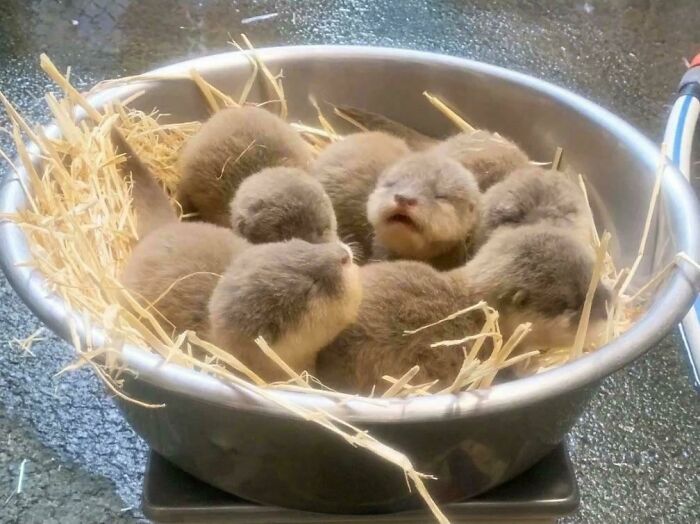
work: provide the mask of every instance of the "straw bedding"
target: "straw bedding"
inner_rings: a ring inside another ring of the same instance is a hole
[[[422,483],[425,476],[415,471],[408,458],[354,427],[329,415],[289,405],[264,392],[276,388],[311,389],[342,402],[348,395],[328,390],[307,374],[297,374],[280,362],[289,375],[288,383],[267,384],[234,357],[188,331],[173,337],[158,325],[157,303],[145,309],[119,283],[119,274],[137,239],[136,218],[131,206],[130,188],[117,168],[123,160],[117,156],[109,138],[111,126],[115,123],[171,196],[178,184],[177,154],[184,141],[198,130],[200,123],[190,122],[162,125],[157,111],[146,113],[129,108],[127,103],[116,103],[105,108],[93,109],[84,96],[76,91],[45,55],[41,58],[42,69],[66,92],[63,101],[46,94],[46,102],[61,132],[61,138],[48,138],[41,129],[30,126],[0,94],[9,116],[19,159],[27,175],[22,183],[27,195],[28,207],[7,219],[17,222],[26,234],[32,254],[31,265],[45,276],[48,290],[59,295],[85,326],[99,326],[107,336],[104,346],[92,346],[90,337],[81,341],[75,323],[70,326],[78,358],[70,369],[89,364],[115,394],[126,398],[121,389],[122,366],[118,355],[124,344],[133,344],[158,354],[165,360],[213,375],[226,383],[254,388],[292,413],[338,434],[352,445],[365,447],[402,468],[440,522],[447,521]],[[630,269],[617,270],[608,251],[609,233],[598,235],[591,219],[591,239],[597,258],[590,289],[574,345],[518,355],[516,349],[531,327],[527,323],[520,326],[509,340],[503,340],[498,328],[498,312],[482,301],[439,322],[444,322],[477,309],[484,312],[484,324],[479,333],[465,333],[461,340],[435,341],[434,348],[470,346],[459,374],[451,386],[436,392],[431,384],[412,384],[417,368],[408,369],[403,377],[384,377],[390,385],[384,396],[404,396],[455,392],[489,387],[500,370],[514,365],[520,374],[538,373],[577,358],[595,348],[583,346],[593,291],[601,278],[612,286],[616,297],[609,311],[607,341],[623,333],[643,310],[648,297],[662,279],[663,274],[633,294],[629,291],[644,250],[665,165],[661,162],[638,258]],[[190,74],[212,112],[226,106],[245,104],[255,82],[267,82],[278,98],[265,104],[285,119],[288,113],[281,76],[274,75],[256,55],[249,42],[244,39],[253,73],[237,99],[214,88],[194,70]],[[318,125],[292,123],[317,152],[340,136],[313,99],[319,118]],[[426,99],[463,131],[472,127],[435,95],[425,92]],[[94,90],[144,79],[137,77],[101,83]],[[42,160],[38,166],[33,165],[28,148],[34,142]],[[256,343],[271,359],[280,360],[261,338]],[[77,106],[87,112],[87,118],[77,124],[72,116]],[[347,121],[353,121],[337,109],[334,113]],[[407,336],[432,326],[419,326]],[[585,191],[584,179],[579,177],[581,188]],[[149,408],[137,399],[127,399]],[[207,355],[201,360],[195,354]]]

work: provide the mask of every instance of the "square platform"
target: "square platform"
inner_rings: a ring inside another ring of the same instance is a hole
[[[246,501],[212,487],[192,477],[152,451],[150,455],[145,475],[142,506],[144,514],[155,523],[178,523],[293,524],[316,523],[349,524],[363,522],[381,522],[419,524],[432,522],[431,515],[426,511],[413,511],[389,514],[367,515],[343,515],[312,513],[260,505]],[[453,523],[508,522],[550,523],[575,511],[579,503],[579,495],[574,473],[565,447],[561,445],[532,468],[511,481],[484,494],[464,502],[443,505],[442,509]]]

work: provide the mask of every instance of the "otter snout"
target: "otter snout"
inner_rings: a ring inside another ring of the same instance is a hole
[[[341,265],[351,265],[354,261],[354,256],[351,248],[347,245],[341,242],[339,245],[342,251],[340,258]]]
[[[400,207],[405,208],[415,206],[417,203],[417,199],[414,197],[407,196],[403,194],[398,193],[394,195],[394,200],[396,204]]]

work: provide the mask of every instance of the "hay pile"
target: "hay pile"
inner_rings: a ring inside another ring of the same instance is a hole
[[[75,325],[70,326],[78,359],[71,369],[89,364],[115,394],[122,397],[119,354],[124,344],[132,344],[156,353],[165,360],[215,376],[228,384],[252,388],[294,414],[338,434],[352,445],[365,447],[403,470],[441,523],[447,521],[430,497],[423,483],[424,475],[417,473],[406,456],[380,443],[366,433],[326,413],[313,412],[281,401],[265,392],[277,388],[315,391],[343,401],[349,396],[326,389],[306,373],[299,375],[280,363],[290,376],[288,382],[267,384],[234,357],[188,331],[173,338],[157,324],[157,307],[145,309],[120,285],[118,277],[137,239],[129,187],[117,168],[123,160],[117,156],[109,138],[111,126],[116,123],[171,196],[180,177],[174,165],[181,145],[201,124],[194,122],[160,125],[158,112],[146,113],[130,109],[125,102],[98,109],[91,107],[84,96],[76,91],[45,55],[41,57],[41,66],[65,93],[63,101],[46,94],[46,102],[61,132],[61,138],[50,138],[27,123],[1,94],[0,98],[12,122],[11,132],[22,164],[26,172],[27,208],[8,218],[20,224],[28,239],[33,259],[31,264],[45,276],[48,290],[59,295],[86,326],[98,326],[106,334],[106,344],[98,348],[79,338]],[[466,333],[462,340],[435,341],[433,347],[471,345],[459,375],[451,386],[436,392],[431,384],[411,384],[419,368],[408,369],[403,377],[384,377],[391,385],[383,396],[405,396],[455,392],[489,387],[500,370],[516,365],[519,373],[536,373],[564,364],[596,348],[583,346],[593,292],[600,278],[611,283],[617,294],[609,313],[608,341],[623,332],[643,309],[644,302],[660,277],[634,295],[626,294],[639,262],[629,270],[617,271],[608,252],[609,233],[599,237],[591,219],[593,244],[598,257],[575,343],[571,348],[555,348],[518,355],[515,349],[531,328],[527,323],[519,327],[510,339],[504,341],[498,326],[498,312],[483,301],[438,322],[447,322],[459,315],[481,309],[485,320],[480,333]],[[226,106],[245,104],[255,82],[262,81],[270,84],[278,98],[264,104],[276,106],[282,119],[288,116],[281,75],[274,75],[257,56],[245,38],[253,73],[237,100],[213,87],[194,70],[190,74],[212,112]],[[340,136],[314,100],[320,127],[298,123],[292,123],[317,152]],[[462,130],[472,128],[456,112],[430,93],[425,93],[428,100]],[[94,92],[118,84],[144,80],[144,76],[99,83]],[[31,142],[37,145],[42,161],[38,168],[33,165],[27,147]],[[659,175],[640,252],[641,259],[659,187]],[[72,115],[78,106],[88,114],[86,119],[76,124]],[[259,338],[260,350],[279,361],[272,348]],[[208,356],[201,361],[192,356],[196,348]],[[335,114],[353,123],[351,119],[336,109]],[[135,313],[119,305],[129,302]],[[430,328],[422,325],[406,335]],[[127,399],[149,408],[136,399]]]

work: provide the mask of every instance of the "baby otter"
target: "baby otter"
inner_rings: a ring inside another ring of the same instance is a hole
[[[356,318],[362,294],[358,268],[353,262],[351,251],[341,243],[313,244],[296,239],[285,242],[253,246],[234,260],[214,291],[209,304],[212,342],[233,354],[266,380],[275,381],[290,378],[264,354],[253,341],[261,335],[294,371],[314,371],[317,353]]]
[[[324,384],[340,390],[367,394],[376,386],[380,391],[387,386],[382,380],[382,375],[401,376],[415,364],[421,367],[413,382],[420,383],[439,380],[438,388],[447,386],[455,379],[464,359],[462,348],[430,348],[431,343],[462,338],[480,331],[484,320],[482,312],[467,314],[411,335],[405,332],[440,320],[483,299],[499,311],[501,332],[507,340],[519,323],[533,322],[533,328],[520,345],[518,351],[571,345],[574,339],[594,264],[592,253],[560,229],[542,225],[535,225],[496,231],[475,257],[463,267],[441,274],[425,264],[407,261],[379,263],[362,267],[361,275],[364,294],[357,321],[341,333],[317,358],[317,376]],[[605,303],[610,293],[602,283],[596,291],[589,328],[589,340],[594,340],[605,325]]]
[[[209,299],[221,276],[234,258],[248,247],[247,242],[233,234],[230,229],[206,223],[184,223],[177,222],[158,228],[135,246],[121,276],[121,281],[143,307],[156,309],[155,317],[166,332],[173,336],[189,329],[208,339],[208,319],[207,306]]]
[[[297,238],[313,243],[331,242],[337,239],[337,224],[331,201],[318,180],[300,169],[281,167],[265,169],[245,179],[238,189],[231,203],[231,218],[233,231],[254,244],[281,241]]]
[[[407,145],[400,139],[381,132],[369,132],[348,135],[341,140],[330,145],[323,150],[312,165],[311,172],[321,183],[332,202],[337,219],[338,235],[343,242],[357,244],[363,256],[367,256],[371,252],[372,236],[372,228],[366,216],[367,199],[374,189],[377,180],[383,170],[409,152]]]
[[[136,213],[137,229],[140,240],[134,248],[119,279],[143,308],[155,309],[154,315],[163,329],[171,335],[187,330],[193,330],[206,338],[208,329],[207,303],[221,275],[234,257],[249,247],[246,241],[234,235],[230,229],[204,223],[181,223],[162,189],[158,185],[147,166],[142,162],[118,130],[113,127],[111,136],[118,152],[126,154],[123,172],[131,174],[133,203]]]
[[[481,195],[474,176],[457,162],[445,156],[430,151],[409,154],[383,172],[367,202],[367,215],[375,234],[373,258],[400,258],[426,261],[440,269],[451,269],[466,262],[467,244],[477,227],[480,211]]]
[[[252,341],[261,334],[288,364],[298,371],[313,369],[316,352],[356,318],[362,290],[349,248],[339,243],[314,245],[300,240],[251,246],[229,229],[206,223],[178,223],[174,213],[165,224],[145,233],[144,238],[136,245],[120,279],[144,308],[155,306],[158,312],[155,316],[165,331],[171,334],[192,330],[241,358],[255,370],[270,380],[286,378],[279,368],[264,355]],[[134,202],[148,202],[144,195],[150,189],[149,182],[154,182],[145,166],[139,164],[139,169],[133,175]],[[138,207],[137,218],[151,213],[164,214],[162,210]],[[115,141],[132,154],[127,157],[138,160],[120,135]],[[167,198],[159,202],[169,208]]]
[[[496,134],[481,130],[470,132],[464,132],[456,135],[435,146],[436,151],[455,159],[474,174],[482,192],[486,190],[517,168],[529,165],[528,157],[516,144]]]
[[[516,169],[503,180],[497,183],[487,190],[483,196],[482,214],[479,235],[480,242],[484,240],[499,227],[514,227],[526,224],[544,223],[564,228],[571,234],[579,238],[586,243],[590,243],[590,214],[586,200],[580,188],[565,174],[532,166]]]
[[[437,144],[437,140],[421,133],[405,125],[391,119],[383,115],[359,109],[354,107],[341,105],[335,107],[340,111],[354,120],[370,131],[380,131],[397,137],[403,139],[410,149],[420,151],[427,149]]]
[[[214,114],[184,146],[179,160],[182,173],[182,178],[177,193],[177,200],[182,205],[184,213],[196,213],[198,219],[226,227],[230,225],[229,204],[241,182],[247,177],[267,167],[281,166],[306,168],[311,160],[311,150],[298,134],[285,122],[268,111],[255,107],[246,106],[238,108],[226,108]]]

